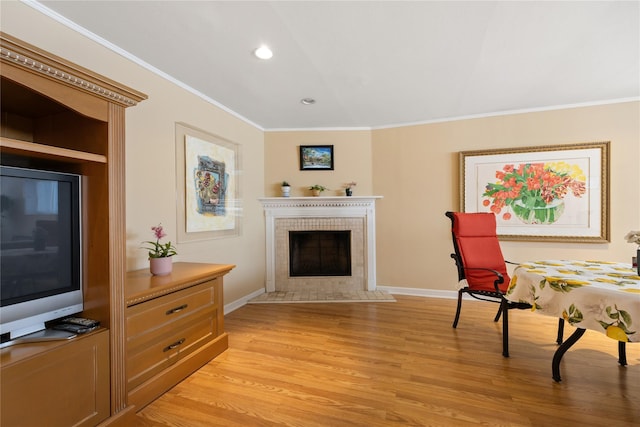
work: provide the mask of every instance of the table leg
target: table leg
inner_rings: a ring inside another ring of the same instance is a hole
[[[552,365],[552,375],[553,379],[557,382],[561,382],[560,372],[560,368],[559,366],[562,358],[565,352],[580,339],[585,332],[585,329],[577,328],[575,332],[565,341],[559,346],[554,355]]]
[[[625,366],[627,365],[626,352],[626,343],[622,341],[619,341],[618,344],[619,355],[619,359],[618,361],[621,366]]]
[[[508,320],[508,304],[505,298],[503,296],[501,303],[501,308],[503,319],[503,351],[502,353],[503,357],[509,357],[509,343]]]
[[[562,344],[563,340],[564,323],[564,319],[561,317],[560,316],[558,323],[557,341],[556,341],[558,345]]]

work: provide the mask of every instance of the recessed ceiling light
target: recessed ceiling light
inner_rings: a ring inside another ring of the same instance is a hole
[[[311,105],[316,103],[316,100],[312,98],[302,98],[300,102],[305,105]]]
[[[273,54],[273,53],[270,48],[265,45],[263,45],[258,48],[254,50],[254,54],[257,58],[266,60],[272,58]]]

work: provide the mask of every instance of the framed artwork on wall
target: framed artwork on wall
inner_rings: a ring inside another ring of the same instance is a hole
[[[176,163],[178,238],[178,242],[185,242],[239,235],[241,228],[241,207],[239,189],[239,145],[201,130],[193,128],[183,123],[176,123]]]
[[[300,170],[334,170],[334,154],[333,145],[300,145]]]
[[[467,151],[459,152],[461,191],[460,189],[461,212],[494,212],[496,216],[498,236],[504,240],[578,242],[585,243],[600,243],[610,241],[609,232],[609,142],[590,143],[491,150]]]

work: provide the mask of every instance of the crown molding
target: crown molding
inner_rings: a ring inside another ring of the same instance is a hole
[[[147,99],[146,95],[90,71],[6,34],[0,31],[0,59],[2,63],[9,64],[28,71],[73,87],[77,89],[126,107],[135,106],[138,102]]]

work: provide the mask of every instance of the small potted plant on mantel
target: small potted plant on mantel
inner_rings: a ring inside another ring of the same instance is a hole
[[[358,184],[355,182],[350,182],[345,185],[345,192],[346,196],[352,196],[353,188]]]
[[[283,181],[281,185],[282,198],[283,197],[289,197],[290,195],[290,185],[287,181]]]
[[[309,189],[312,193],[312,196],[316,196],[314,197],[320,196],[321,192],[322,192],[329,189],[321,185],[315,184],[311,186],[310,185]]]

